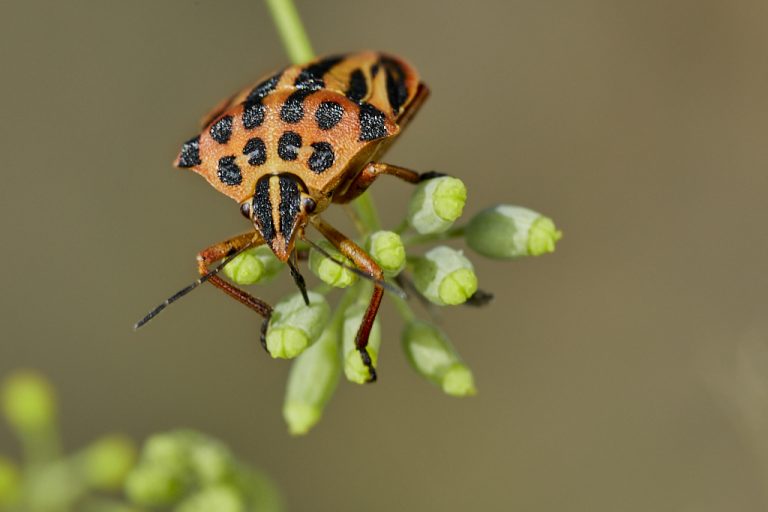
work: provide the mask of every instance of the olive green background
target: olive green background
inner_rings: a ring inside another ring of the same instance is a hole
[[[566,234],[554,255],[504,264],[474,257],[482,287],[497,294],[489,308],[442,310],[441,323],[475,373],[480,395],[470,399],[448,398],[409,369],[399,346],[400,319],[386,306],[379,384],[363,387],[342,383],[319,426],[304,439],[287,436],[280,410],[289,364],[267,358],[257,343],[258,317],[209,287],[197,291],[136,334],[130,326],[151,307],[195,277],[194,254],[202,247],[247,228],[235,204],[194,175],[170,168],[180,143],[195,133],[198,119],[220,99],[287,61],[263,4],[257,0],[23,1],[0,2],[0,104],[2,265],[0,375],[19,367],[39,368],[56,383],[62,403],[61,424],[71,449],[106,431],[125,431],[138,439],[155,431],[186,425],[215,435],[276,478],[291,510],[742,511],[763,511],[768,507],[768,287],[766,222],[768,98],[768,4],[763,1],[621,1],[521,0],[475,1],[351,0],[298,2],[317,53],[381,48],[405,56],[419,68],[434,93],[387,161],[423,170],[438,169],[462,178],[470,190],[467,215],[498,201],[524,205],[551,215]],[[406,208],[408,185],[384,178],[374,190],[387,227],[396,225]],[[293,289],[286,273],[262,294],[273,301]],[[0,431],[0,452],[18,453],[5,426]]]

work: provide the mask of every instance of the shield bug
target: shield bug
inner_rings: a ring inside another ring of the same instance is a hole
[[[279,259],[289,265],[294,279],[307,300],[305,285],[297,266],[296,240],[303,239],[306,226],[310,223],[363,273],[374,282],[374,289],[356,337],[356,346],[374,381],[375,373],[366,345],[386,286],[381,269],[364,250],[321,218],[321,213],[333,203],[348,203],[360,195],[382,174],[392,175],[413,184],[441,175],[437,173],[421,173],[380,162],[380,158],[409,122],[428,96],[428,89],[414,68],[398,57],[376,52],[364,52],[320,58],[305,65],[288,67],[239,92],[219,105],[203,120],[201,132],[183,144],[174,166],[200,174],[216,189],[237,202],[241,212],[252,224],[252,231],[205,248],[197,256],[200,279],[168,299],[135,325],[138,329],[167,306],[206,280],[265,318],[260,338],[263,344],[271,306],[219,277],[216,273],[233,257],[249,247],[267,244]],[[209,266],[222,260],[221,264],[209,271]]]

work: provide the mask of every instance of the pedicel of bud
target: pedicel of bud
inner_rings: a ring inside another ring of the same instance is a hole
[[[414,283],[419,292],[432,302],[438,305],[455,305],[462,304],[477,291],[477,278],[474,272],[472,263],[459,251],[446,246],[437,246],[416,261],[414,272]]]
[[[229,485],[217,485],[215,486],[207,487],[185,499],[178,505],[174,508],[174,512],[244,512],[248,509],[240,493],[237,489]]]
[[[461,216],[467,197],[467,190],[462,181],[456,178],[447,176],[431,179],[423,182],[418,185],[410,202],[409,206],[408,221],[413,228],[421,234],[430,234],[444,232]]]
[[[474,216],[466,227],[465,234],[467,243],[473,250],[486,257],[498,259],[512,259],[524,256],[536,256],[553,252],[557,241],[562,237],[562,232],[556,229],[554,222],[549,218],[527,208],[509,205],[498,205],[480,212]]]
[[[400,236],[396,232],[380,230],[373,233],[369,238],[366,245],[369,253],[379,265],[387,277],[394,277],[402,271],[406,263],[406,251]]]
[[[402,345],[409,361],[416,371],[441,387],[445,393],[454,396],[468,396],[476,393],[472,372],[462,361],[445,335],[439,329],[423,321],[415,320],[409,323],[402,332]]]
[[[338,329],[335,325],[328,325],[315,343],[298,357],[292,365],[288,380],[285,400],[283,408],[283,416],[292,435],[304,435],[320,420],[323,410],[333,394],[337,385],[341,370],[341,363],[339,354]]]
[[[308,291],[310,305],[306,306],[300,293],[295,294],[277,304],[274,309],[270,319],[266,339],[267,347],[272,357],[289,359],[297,356],[313,343],[320,335],[330,316],[330,306],[323,296],[315,292]]]
[[[0,456],[0,508],[10,507],[18,502],[21,492],[21,477],[18,469],[15,464],[8,459]]]
[[[355,338],[362,321],[367,305],[359,303],[351,305],[344,313],[342,328],[342,347],[344,359],[344,372],[347,380],[360,384],[364,384],[370,380],[370,372],[364,363],[360,353],[355,346]],[[374,368],[377,368],[377,359],[381,344],[381,331],[378,317],[374,322],[370,333],[367,348]]]
[[[88,485],[94,488],[102,490],[116,490],[122,487],[128,474],[135,464],[137,456],[135,446],[131,440],[121,435],[111,435],[100,439],[90,445],[78,459],[79,466]]]
[[[313,248],[310,250],[309,263],[310,270],[320,279],[324,282],[332,286],[340,288],[345,288],[350,286],[355,283],[357,276],[348,269],[331,260]],[[352,266],[352,263],[327,241],[323,240],[317,244],[334,257],[337,261],[346,263]]]
[[[3,411],[8,421],[17,432],[22,433],[38,432],[52,428],[55,421],[56,409],[54,392],[48,381],[36,372],[24,370],[11,374],[5,381],[2,387],[2,401]]]
[[[267,282],[277,275],[285,266],[282,262],[276,258],[274,254],[269,247],[265,246],[258,247],[249,249],[238,255],[223,268],[223,272],[234,282],[240,285],[250,285],[262,282]]]

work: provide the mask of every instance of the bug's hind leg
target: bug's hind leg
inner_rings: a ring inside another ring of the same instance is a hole
[[[254,238],[259,236],[253,232],[243,234],[215,244],[199,252],[197,256],[198,270],[201,275],[208,273],[208,266],[229,256],[249,245],[260,245],[264,243],[261,239],[254,243]],[[272,307],[267,303],[253,296],[228,282],[217,275],[213,275],[207,280],[212,284],[234,299],[248,307],[264,318],[260,332],[260,342],[264,349],[268,351],[266,345],[266,331],[272,312]]]
[[[376,262],[361,248],[351,240],[317,216],[312,219],[313,224],[323,236],[329,240],[343,255],[351,260],[357,268],[375,278],[380,280],[384,279],[383,272]],[[376,380],[377,376],[367,347],[371,330],[383,296],[383,288],[375,283],[371,298],[355,338],[355,345],[361,356],[363,362],[368,369],[370,377],[368,383]]]
[[[429,179],[445,176],[445,174],[434,171],[424,173],[420,173],[409,169],[382,163],[372,163],[367,164],[352,182],[345,191],[339,194],[335,195],[333,201],[337,203],[346,203],[360,196],[380,175],[391,175],[413,184],[416,184]]]

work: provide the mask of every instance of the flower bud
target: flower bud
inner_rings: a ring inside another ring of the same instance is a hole
[[[403,269],[406,263],[406,250],[400,237],[396,232],[382,230],[373,233],[368,240],[367,247],[369,253],[387,276],[392,277],[400,273]]]
[[[357,303],[351,306],[345,311],[342,326],[342,347],[344,358],[344,370],[346,378],[352,382],[363,384],[370,381],[370,371],[363,361],[362,357],[355,344],[355,339],[368,304]],[[377,368],[377,359],[381,344],[381,331],[378,317],[374,322],[368,340],[367,351],[371,359],[374,368]]]
[[[311,271],[324,282],[332,286],[340,288],[345,288],[355,283],[357,277],[354,273],[328,258],[313,248],[310,250],[309,265]],[[327,252],[333,256],[336,261],[346,263],[352,266],[352,263],[327,241],[324,240],[318,243]]]
[[[556,242],[562,237],[562,232],[557,229],[551,219],[527,208],[508,205],[498,205],[477,213],[469,223],[465,232],[467,244],[475,251],[489,258],[504,259],[511,259],[527,255],[536,256],[554,251]]]
[[[0,509],[8,508],[17,503],[21,492],[21,479],[19,471],[14,463],[0,455]]]
[[[467,197],[467,190],[462,181],[456,178],[445,176],[424,181],[417,186],[409,205],[408,221],[413,228],[421,234],[439,233],[445,231],[461,216]]]
[[[292,435],[304,435],[319,421],[326,404],[330,399],[337,385],[341,369],[339,350],[338,329],[333,325],[328,325],[318,340],[312,346],[299,356],[293,364],[289,375],[283,409],[283,416]]]
[[[268,246],[261,246],[260,247],[252,248],[245,251],[238,255],[223,268],[224,274],[237,284],[242,285],[251,285],[256,283],[269,281],[279,273],[285,266],[274,254]]]
[[[229,450],[220,442],[207,436],[193,432],[189,432],[188,443],[189,459],[192,470],[198,481],[204,486],[226,481],[233,472],[235,464],[232,456]]]
[[[435,383],[442,388],[445,393],[454,396],[466,396],[476,394],[472,372],[461,362],[460,358],[446,336],[437,328],[423,321],[414,320],[407,325],[402,334],[402,341],[403,347],[409,361],[416,371]]]
[[[312,344],[320,335],[330,315],[330,307],[324,297],[316,292],[308,291],[310,305],[306,306],[301,294],[297,293],[282,301],[276,305],[271,316],[266,337],[267,348],[273,358],[294,358]]]
[[[111,435],[98,440],[87,448],[79,460],[85,480],[92,487],[103,490],[116,490],[122,487],[128,474],[136,461],[136,450],[132,441],[122,435]]]
[[[187,479],[170,467],[159,465],[142,465],[129,473],[125,486],[126,495],[135,504],[147,507],[168,505],[180,499],[190,484]]]
[[[54,392],[47,380],[36,372],[28,371],[18,371],[5,380],[2,391],[2,399],[3,411],[9,423],[20,433],[37,432],[52,428],[55,418],[56,408]]]
[[[236,488],[229,485],[215,485],[217,486],[207,487],[187,498],[174,509],[175,512],[243,512],[247,510],[246,505],[242,497]]]
[[[477,291],[477,278],[474,272],[472,264],[460,251],[444,246],[437,246],[417,260],[414,271],[414,283],[419,292],[432,302],[439,305],[455,305],[462,304]]]

